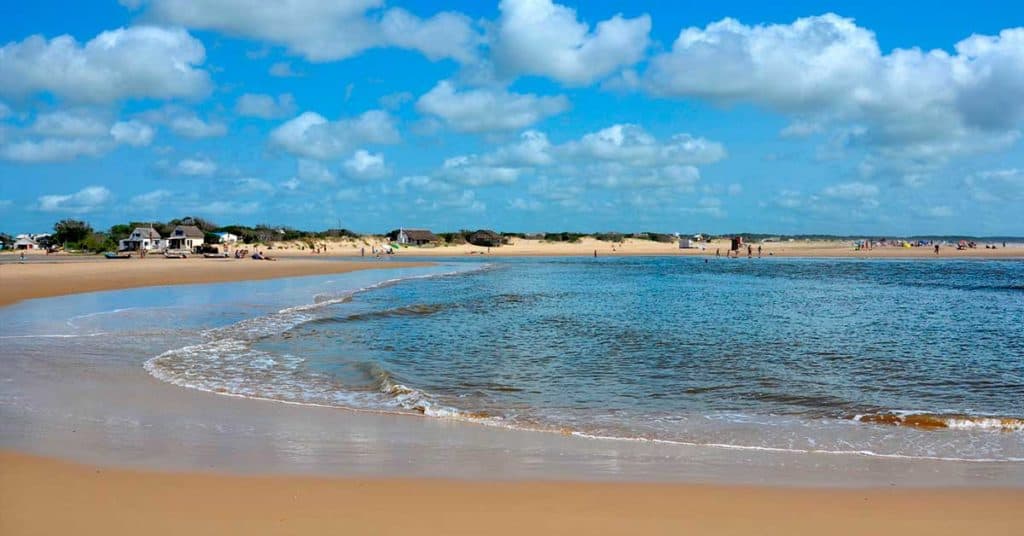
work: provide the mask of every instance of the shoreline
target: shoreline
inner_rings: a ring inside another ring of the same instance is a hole
[[[588,239],[576,244],[522,240],[510,246],[490,248],[467,245],[428,248],[414,247],[401,248],[395,255],[376,259],[369,255],[362,257],[358,248],[329,248],[323,255],[312,255],[308,251],[284,248],[270,250],[280,262],[262,262],[245,259],[208,259],[197,257],[186,259],[165,259],[155,255],[147,259],[108,260],[99,256],[45,255],[34,251],[21,264],[11,252],[0,253],[0,307],[12,305],[23,300],[72,294],[156,286],[217,283],[346,273],[350,271],[425,266],[438,259],[466,259],[552,257],[593,257],[596,250],[599,257],[690,257],[724,260],[759,260],[756,253],[749,259],[744,255],[734,258],[716,257],[714,243],[707,250],[693,249],[680,250],[675,245],[630,239],[613,250],[611,244]],[[921,250],[926,248],[877,248],[866,252],[830,244],[804,243],[800,244],[772,243],[765,246],[761,259],[840,259],[938,261],[961,260],[1024,260],[1024,247],[1009,247],[1001,249],[945,250],[939,255]]]
[[[1020,524],[1024,489],[821,489],[693,484],[569,482],[498,482],[439,479],[405,479],[329,478],[290,476],[234,476],[206,473],[174,473],[110,468],[0,451],[0,532],[12,535],[36,533],[116,534],[143,531],[156,535],[244,533],[257,535],[332,532],[390,534],[428,533],[517,535],[526,532],[604,534],[676,534],[693,531],[704,534],[963,534],[967,533],[1010,534]]]
[[[730,246],[729,241],[717,240],[702,244],[703,248],[680,249],[676,242],[660,242],[631,238],[618,242],[611,242],[585,237],[575,242],[559,242],[531,239],[511,238],[509,244],[491,248],[467,244],[453,245],[401,246],[392,255],[383,255],[384,260],[392,261],[407,257],[448,257],[452,258],[497,257],[593,257],[595,253],[600,257],[664,256],[716,258],[716,249],[724,258]],[[752,258],[758,258],[758,247],[762,248],[762,258],[876,259],[937,260],[1024,259],[1024,243],[1014,243],[989,249],[982,246],[971,249],[958,250],[951,246],[942,246],[938,255],[929,247],[906,247],[884,246],[866,250],[856,250],[850,242],[829,240],[799,240],[774,242],[750,242]],[[241,244],[236,247],[261,249],[276,258],[294,260],[347,259],[351,260],[374,261],[373,248],[390,247],[388,242],[377,237],[361,239],[332,239],[314,241],[321,250],[315,254],[306,242],[275,242],[268,247]],[[46,256],[40,251],[29,251],[26,257],[28,263],[91,262],[103,257],[61,254]],[[12,251],[0,252],[0,266],[17,262],[18,254]],[[746,244],[737,258],[747,259]],[[162,260],[155,254],[146,261]],[[112,262],[134,263],[139,259]],[[185,262],[204,260],[193,257]],[[209,264],[218,260],[205,259]]]
[[[689,483],[700,479],[666,482],[644,479],[620,481],[548,480],[543,477],[505,480],[497,473],[485,477],[437,476],[402,473],[402,464],[428,463],[429,458],[410,450],[411,459],[397,461],[396,477],[259,472],[255,475],[234,473],[224,465],[211,464],[201,469],[168,469],[152,462],[161,454],[147,453],[148,461],[127,466],[43,457],[5,446],[0,452],[0,534],[63,533],[99,534],[137,532],[140,527],[153,534],[240,532],[267,534],[345,531],[356,533],[471,533],[518,534],[528,531],[556,532],[677,534],[688,529],[702,533],[835,534],[962,534],[966,532],[1009,533],[1021,523],[1024,487],[967,487],[932,485],[905,488],[875,484],[856,488],[786,485],[768,479],[765,485]],[[56,278],[106,287],[74,289],[50,287],[52,280],[37,274],[42,264],[0,265],[0,276],[8,288],[10,273],[30,274],[14,283],[21,300],[84,292],[179,284],[211,283],[339,273],[361,270],[425,266],[431,263],[359,262],[290,259],[277,263],[153,259],[140,263],[99,259],[95,262],[54,262]],[[199,393],[169,384],[133,387],[147,393],[154,408],[180,408],[174,400],[192,400],[196,408],[248,407],[252,401]],[[467,423],[401,422],[396,415],[367,416],[407,435],[431,430],[440,435],[501,437]],[[271,408],[272,415],[296,416],[308,408]],[[354,422],[347,416],[317,411],[331,422]],[[179,390],[174,399],[159,394]],[[380,430],[380,425],[369,422],[367,430]],[[743,461],[736,459],[736,471],[743,471]],[[434,453],[433,460],[444,460],[444,453]],[[517,447],[499,440],[503,449]],[[657,447],[645,456],[656,457]],[[871,461],[864,466],[887,463]],[[238,268],[208,268],[215,265]]]

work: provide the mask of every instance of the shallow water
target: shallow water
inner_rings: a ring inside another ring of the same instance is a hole
[[[748,450],[958,461],[1022,462],[1024,453],[1024,263],[1013,261],[901,261],[742,259],[604,258],[600,259],[519,259],[488,264],[462,263],[404,274],[418,279],[381,283],[371,275],[335,288],[287,290],[242,297],[225,289],[227,306],[196,315],[187,305],[163,304],[156,316],[133,309],[73,320],[103,330],[116,320],[130,327],[133,338],[158,340],[165,350],[145,364],[155,377],[179,385],[219,393],[306,404],[422,414],[517,429],[546,430],[587,437]],[[161,332],[171,320],[197,329],[186,345],[172,343],[181,331]],[[316,298],[296,304],[297,298],[313,293]]]

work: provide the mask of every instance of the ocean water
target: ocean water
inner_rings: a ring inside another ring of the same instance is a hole
[[[338,286],[320,280],[251,296],[224,285],[223,307],[197,309],[191,304],[157,303],[144,315],[131,308],[75,319],[76,337],[128,328],[134,340],[157,340],[143,366],[153,377],[180,386],[228,395],[377,412],[408,413],[477,424],[579,436],[581,440],[642,441],[738,450],[1015,463],[1024,461],[1024,263],[1017,261],[880,261],[808,259],[704,259],[666,258],[507,259],[488,263],[447,261],[437,267],[381,276],[367,272]]]

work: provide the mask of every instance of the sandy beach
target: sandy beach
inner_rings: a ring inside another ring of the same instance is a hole
[[[0,306],[11,304],[25,299],[65,295],[69,294],[151,286],[210,283],[344,273],[353,271],[385,267],[394,268],[417,266],[423,263],[381,262],[330,262],[322,260],[289,259],[277,262],[225,259],[208,259],[195,257],[187,259],[166,259],[155,256],[143,260],[137,259],[111,261],[100,257],[81,257],[32,255],[25,264],[0,263]]]
[[[0,534],[213,534],[217,533],[280,534],[330,533],[385,534],[480,534],[562,533],[607,534],[676,534],[692,531],[708,534],[1009,534],[1019,528],[1024,510],[1024,490],[1018,487],[864,487],[848,488],[645,482],[619,482],[418,478],[322,477],[284,474],[240,475],[212,464],[206,472],[167,470],[161,467],[128,469],[80,461],[76,463],[10,451],[0,452]],[[417,265],[393,261],[355,262],[291,259],[275,262],[155,259],[122,261],[43,262],[42,257],[25,264],[0,264],[1,304],[73,293],[145,286],[253,280]],[[136,388],[153,394],[144,404],[180,411],[183,403],[168,400],[198,399],[211,408],[248,406],[254,402],[189,391],[153,382]],[[583,243],[555,249],[530,249],[523,245],[502,250],[525,254],[582,254],[594,244]],[[821,248],[778,249],[779,255],[821,254]],[[406,432],[404,417],[375,416]],[[629,243],[614,253],[653,254]],[[66,430],[67,444],[55,450],[75,449],[72,430]],[[401,250],[431,254],[453,254],[446,249]],[[291,413],[308,409],[263,402]],[[967,254],[1010,252],[1006,250],[974,250]],[[424,463],[413,453],[404,464]],[[678,251],[665,246],[657,251],[667,254]],[[443,424],[429,423],[444,436]],[[159,392],[173,393],[174,398],[164,399]],[[440,463],[457,463],[457,457]]]
[[[400,257],[413,256],[466,256],[479,255],[502,256],[592,256],[595,252],[600,256],[714,256],[717,250],[724,256],[729,248],[729,243],[722,239],[705,244],[703,248],[680,249],[676,242],[667,243],[629,238],[615,243],[585,237],[576,242],[554,242],[517,238],[510,239],[510,244],[492,248],[481,247],[468,244],[419,247],[402,247],[395,254]],[[757,257],[757,250],[761,245],[763,257],[879,258],[910,259],[1009,258],[1024,258],[1024,245],[1009,244],[1004,248],[1001,243],[997,249],[986,249],[983,244],[973,249],[958,250],[944,245],[937,256],[930,247],[881,247],[869,250],[856,250],[851,242],[829,241],[785,241],[781,242],[751,243],[753,256]],[[322,255],[339,256],[358,256],[364,253],[370,257],[373,248],[387,244],[379,239],[368,238],[364,240],[330,240],[317,242],[326,251]],[[272,253],[281,256],[313,257],[307,244],[293,243],[276,243]],[[745,248],[740,255],[745,258],[747,253]]]
[[[331,533],[370,534],[564,534],[678,534],[692,532],[704,534],[1012,534],[1019,526],[1024,494],[1021,490],[905,489],[823,490],[727,486],[623,483],[518,482],[491,483],[470,481],[365,479],[324,479],[300,477],[240,477],[219,475],[142,472],[74,464],[8,452],[0,454],[0,531],[4,534],[123,534],[143,532],[156,535],[245,533],[253,535]]]

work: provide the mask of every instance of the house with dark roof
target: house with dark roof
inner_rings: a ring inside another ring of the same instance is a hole
[[[118,249],[121,251],[142,251],[140,250],[152,251],[162,249],[163,245],[162,236],[152,227],[139,227],[134,229],[128,237],[119,241]]]
[[[483,247],[500,247],[503,243],[503,237],[495,231],[482,229],[470,234],[467,238],[467,240],[470,244]]]
[[[415,245],[420,246],[439,243],[441,241],[439,237],[430,231],[421,229],[407,229],[401,228],[396,230],[391,231],[387,236],[390,241],[405,245]]]
[[[205,233],[196,226],[188,225],[178,225],[172,232],[167,239],[167,249],[180,250],[197,251],[204,243]]]

